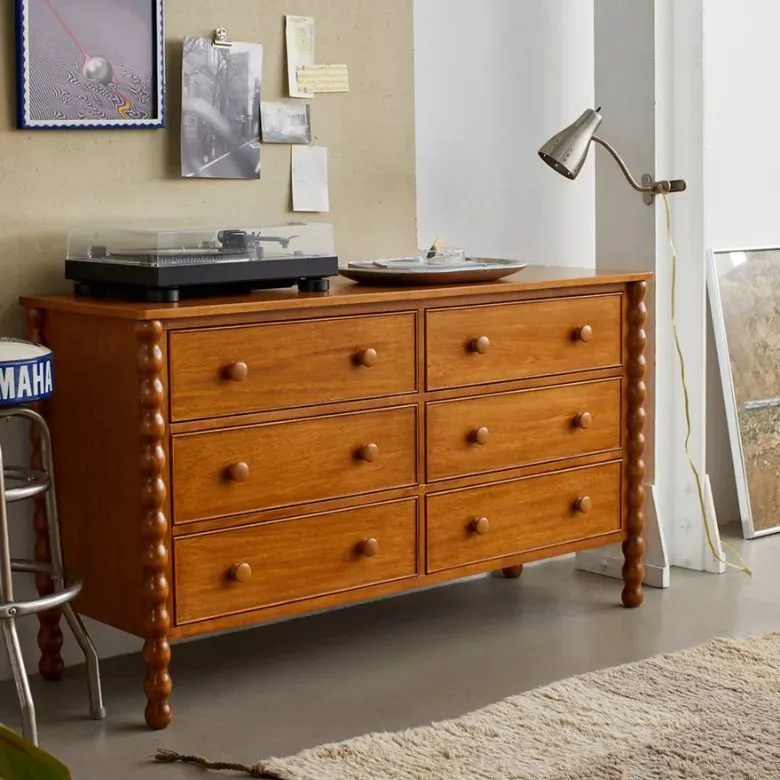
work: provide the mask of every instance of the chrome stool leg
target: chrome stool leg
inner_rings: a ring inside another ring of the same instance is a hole
[[[23,737],[37,746],[37,729],[34,704],[29,685],[18,635],[13,617],[1,621],[5,643],[13,676],[17,690],[22,715]],[[0,600],[10,602],[14,600],[13,589],[8,518],[5,488],[2,448],[0,446]]]
[[[22,733],[25,739],[34,745],[38,745],[37,727],[34,703],[30,689],[15,623],[12,619],[1,621],[5,642],[20,705],[22,718]]]
[[[41,435],[41,448],[42,464],[49,477],[51,485],[45,496],[50,552],[52,569],[57,580],[56,587],[60,588],[65,584],[66,578],[62,552],[56,496],[51,437],[48,427],[41,416],[34,412],[30,418],[33,424],[37,424]],[[80,617],[69,601],[62,606],[62,611],[75,638],[85,656],[90,707],[90,718],[98,720],[107,717],[103,703],[98,654]]]
[[[72,605],[69,601],[62,606],[62,610],[72,632],[85,657],[87,672],[87,679],[90,704],[90,717],[95,720],[100,720],[106,718],[106,711],[103,703],[98,654],[80,617],[75,611]]]
[[[93,719],[104,719],[106,714],[103,704],[98,654],[80,617],[76,612],[71,603],[81,590],[84,582],[74,573],[67,574],[63,560],[55,488],[51,436],[48,426],[41,415],[27,407],[16,407],[6,410],[0,408],[0,420],[20,416],[37,427],[41,437],[42,470],[35,470],[4,466],[0,449],[0,619],[22,710],[23,734],[32,744],[37,744],[37,730],[34,706],[15,625],[15,618],[37,613],[47,609],[61,609],[85,657],[90,705],[90,714]],[[11,559],[8,526],[8,502],[32,498],[43,495],[45,503],[51,563]],[[15,601],[13,595],[12,572],[32,574],[46,574],[54,581],[54,590],[51,594],[26,602]],[[22,487],[6,488],[6,479],[22,481]]]

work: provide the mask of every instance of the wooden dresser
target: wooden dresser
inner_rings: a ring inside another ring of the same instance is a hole
[[[83,614],[144,638],[146,723],[162,729],[171,721],[170,640],[302,613],[494,570],[516,578],[525,562],[622,541],[625,554],[623,604],[634,608],[643,601],[645,298],[647,275],[530,267],[503,282],[444,288],[370,288],[338,280],[325,295],[277,291],[242,297],[159,305],[57,297],[26,298],[30,338],[52,347],[55,359],[55,395],[44,410],[52,427],[65,561],[87,579],[78,606]],[[59,614],[41,615],[41,671],[47,679],[61,676]],[[37,558],[49,555],[42,506],[35,516]]]

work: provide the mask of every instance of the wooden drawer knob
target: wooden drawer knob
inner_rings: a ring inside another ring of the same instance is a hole
[[[575,332],[575,340],[586,343],[592,340],[593,334],[593,330],[591,326],[586,324],[578,328]]]
[[[575,426],[581,429],[587,429],[591,427],[593,421],[591,413],[587,412],[582,412],[575,417]]]
[[[355,358],[357,364],[369,368],[374,366],[378,361],[378,354],[376,349],[368,348],[359,353]]]
[[[243,584],[248,583],[251,579],[253,574],[251,565],[246,562],[242,562],[233,566],[230,571],[230,579]]]
[[[228,467],[227,472],[229,479],[236,482],[245,482],[249,477],[250,470],[248,464],[244,462],[238,462]]]
[[[229,379],[236,382],[244,381],[248,375],[248,367],[246,363],[242,361],[238,361],[228,366],[225,370],[225,376]]]
[[[470,523],[470,528],[473,533],[480,535],[486,535],[490,529],[490,523],[488,518],[483,516],[483,517],[476,518]]]
[[[362,555],[366,557],[372,557],[378,554],[379,547],[377,539],[373,538],[369,538],[362,541],[359,546],[359,550]]]
[[[576,511],[583,514],[587,514],[591,510],[592,506],[592,500],[589,496],[586,496],[576,499],[574,507]]]
[[[474,443],[481,445],[486,445],[489,439],[489,429],[483,426],[472,430],[469,435],[469,439]]]
[[[378,445],[374,443],[368,443],[361,447],[358,453],[358,458],[362,461],[372,463],[377,460],[379,453]]]
[[[484,336],[472,340],[469,344],[469,350],[472,352],[484,355],[489,351],[490,341],[488,337]]]

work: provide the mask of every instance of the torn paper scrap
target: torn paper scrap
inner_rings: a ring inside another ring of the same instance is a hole
[[[286,39],[288,68],[289,96],[294,97],[310,97],[312,93],[306,93],[301,90],[298,84],[298,69],[303,66],[315,65],[315,21],[313,17],[297,16],[286,16]]]

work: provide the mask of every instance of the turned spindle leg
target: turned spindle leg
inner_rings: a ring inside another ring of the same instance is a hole
[[[518,579],[522,575],[523,569],[523,565],[512,566],[503,568],[502,571],[504,577],[510,579]]]
[[[643,537],[645,522],[644,506],[645,500],[644,478],[645,474],[645,437],[643,432],[646,419],[644,404],[647,392],[644,380],[647,368],[644,354],[647,338],[644,328],[647,318],[645,299],[647,285],[643,281],[629,284],[629,320],[627,372],[628,378],[627,443],[627,537],[623,544],[624,562],[622,573],[624,584],[621,600],[626,607],[639,607],[643,601],[643,591],[645,542]]]
[[[168,607],[170,592],[168,579],[169,561],[169,525],[165,512],[166,490],[165,478],[166,456],[164,445],[165,425],[163,406],[165,395],[162,379],[164,357],[161,344],[164,332],[161,322],[140,323],[135,330],[139,346],[138,357],[141,457],[141,469],[143,477],[141,532],[143,546],[142,559],[145,600],[145,641],[143,656],[146,669],[145,690],[147,701],[145,720],[151,729],[163,729],[172,721],[172,710],[169,703],[172,686],[169,668],[171,653],[167,638],[171,623]]]
[[[61,650],[63,643],[63,635],[60,628],[61,610],[56,608],[38,613],[39,627],[37,640],[41,655],[39,662],[39,672],[44,679],[51,681],[61,680],[64,668]],[[46,563],[51,561],[45,496],[39,496],[34,499],[33,529],[35,534],[34,557],[36,561]],[[43,344],[43,311],[33,308],[27,313],[28,339],[34,343]],[[31,426],[31,468],[39,470],[43,468],[41,442],[37,426]],[[41,597],[54,593],[54,584],[50,576],[38,573],[35,578],[36,590]],[[46,417],[45,402],[34,403],[35,410]]]

